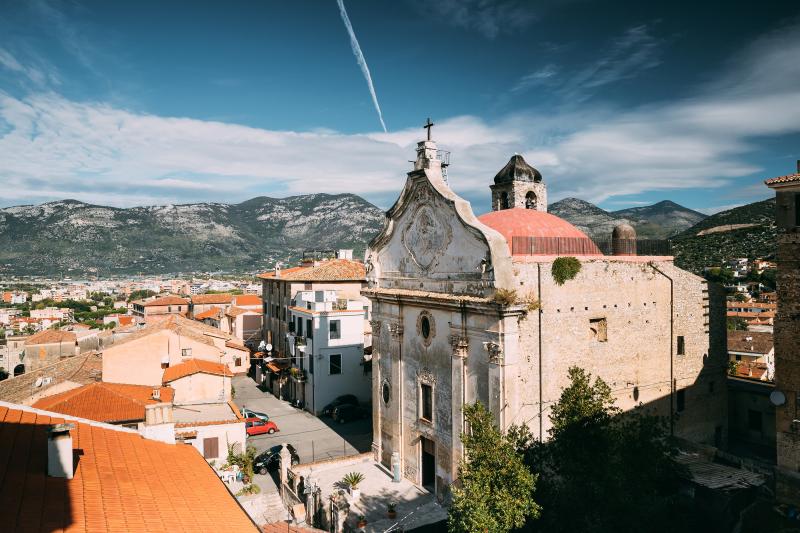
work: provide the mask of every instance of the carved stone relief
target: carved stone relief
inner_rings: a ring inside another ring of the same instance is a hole
[[[503,360],[503,353],[501,348],[499,344],[492,342],[487,342],[483,344],[488,353],[489,357],[489,362],[496,364],[502,364]]]
[[[415,264],[424,272],[428,272],[436,263],[438,259],[450,243],[452,236],[452,230],[447,222],[443,220],[434,207],[432,194],[426,185],[419,185],[416,194],[419,205],[409,217],[410,222],[404,229],[402,233],[402,242]]]

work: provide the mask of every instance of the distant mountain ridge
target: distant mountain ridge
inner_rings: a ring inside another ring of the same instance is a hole
[[[592,238],[609,239],[614,227],[620,224],[629,224],[635,228],[639,238],[665,239],[683,231],[706,218],[706,215],[667,200],[648,206],[637,207],[609,212],[589,202],[575,198],[566,198],[552,204],[548,208],[549,212],[567,220]]]
[[[257,197],[238,204],[201,203],[122,208],[100,206],[69,200],[0,209],[0,274],[29,275],[113,275],[219,271],[252,272],[265,269],[276,261],[294,261],[308,248],[325,249],[354,248],[363,253],[365,245],[383,226],[384,211],[355,194],[311,194],[284,198]]]
[[[705,266],[720,265],[723,260],[737,257],[762,258],[774,257],[775,252],[777,229],[775,223],[775,199],[771,198],[717,213],[708,217],[672,238],[672,243],[677,266],[700,274]]]

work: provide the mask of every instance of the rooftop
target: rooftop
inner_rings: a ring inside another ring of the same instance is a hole
[[[586,234],[567,221],[549,213],[532,209],[527,209],[518,207],[489,212],[478,217],[479,221],[502,234],[505,238],[511,251],[516,255],[513,238],[532,238],[541,241],[545,239],[570,239],[581,245],[578,255],[602,255],[601,251]],[[527,251],[522,255],[529,255],[531,251]],[[541,253],[548,253],[544,249]],[[539,251],[533,250],[534,254]]]
[[[515,154],[503,168],[498,173],[494,179],[494,184],[506,184],[515,181],[530,181],[539,182],[543,179],[541,173],[536,169],[528,164],[521,155]]]
[[[200,294],[192,296],[192,303],[196,305],[199,304],[228,304],[232,302],[234,297],[231,293],[221,293],[219,294]]]
[[[233,374],[225,364],[218,363],[201,359],[190,359],[186,361],[165,369],[162,380],[165,384],[187,376],[199,373],[204,373],[222,376],[232,376]]]
[[[277,277],[275,271],[265,272],[258,276],[263,279],[279,279],[289,281],[305,281],[309,282],[318,281],[365,281],[366,277],[366,272],[364,264],[358,261],[342,259],[330,259],[318,263],[314,265],[295,267],[283,270],[279,270]]]
[[[57,330],[47,329],[30,336],[26,341],[26,345],[46,344],[68,342],[73,343],[77,341],[77,336],[74,332]]]
[[[734,331],[728,331],[728,351],[737,352],[743,352],[761,354],[768,354],[773,348],[773,334],[768,332]]]
[[[262,299],[258,295],[248,294],[242,295],[236,295],[234,298],[234,305],[239,306],[262,306]]]
[[[167,444],[145,439],[133,430],[11,404],[1,403],[0,408],[0,491],[4,496],[3,529],[7,531],[34,531],[49,532],[69,529],[79,531],[259,531],[209,465],[193,446]],[[75,426],[70,432],[73,449],[79,453],[72,480],[47,476],[47,433],[51,424],[72,421]]]
[[[786,183],[800,182],[800,172],[791,174],[768,179],[764,182],[767,186],[778,185]]]
[[[176,305],[189,305],[189,300],[177,296],[171,295],[167,295],[169,296],[160,297],[141,303],[145,307],[159,306]]]
[[[234,405],[231,403],[223,401],[215,403],[182,404],[173,406],[173,419],[177,427],[189,427],[201,424],[238,422],[242,420]]]
[[[219,319],[221,315],[222,309],[218,307],[211,307],[211,308],[203,312],[194,315],[195,320],[201,320],[209,318]]]
[[[154,387],[137,385],[96,382],[64,392],[43,398],[33,404],[34,408],[43,409],[67,415],[108,423],[145,420],[145,405],[164,402],[168,403],[172,402],[174,390],[168,387],[155,388],[160,392],[160,400],[152,399]]]

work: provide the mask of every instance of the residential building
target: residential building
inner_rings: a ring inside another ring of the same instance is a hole
[[[361,292],[372,301],[373,450],[376,459],[389,468],[399,459],[402,475],[443,497],[457,476],[459,462],[463,457],[464,405],[478,401],[485,405],[502,431],[514,424],[527,424],[535,439],[548,439],[549,409],[569,382],[568,369],[577,365],[608,383],[618,406],[627,412],[640,404],[671,421],[670,432],[676,436],[714,446],[724,446],[727,432],[725,308],[723,291],[700,277],[676,267],[670,255],[638,256],[635,229],[625,225],[614,228],[610,255],[604,255],[595,243],[575,226],[547,212],[546,187],[541,173],[516,154],[495,177],[491,189],[493,210],[477,218],[468,202],[455,194],[444,179],[439,151],[433,140],[418,143],[417,158],[399,197],[388,213],[382,232],[370,243],[365,260],[368,286]]]
[[[90,352],[73,357],[60,360],[4,381],[0,382],[0,401],[29,405],[44,397],[76,388],[81,386],[101,381],[102,361],[99,354]]]
[[[0,422],[4,429],[1,447],[5,460],[0,463],[0,493],[14,496],[4,499],[3,531],[166,531],[177,532],[220,531],[255,532],[259,530],[211,467],[193,447],[148,439],[131,429],[48,411],[0,402]],[[171,432],[171,423],[153,424],[149,427],[156,433],[159,426],[167,426]]]
[[[80,349],[76,332],[48,329],[30,336],[26,339],[24,364],[22,370],[29,371],[45,366],[64,358],[79,355]]]
[[[226,402],[231,400],[231,378],[233,374],[226,365],[201,359],[191,358],[173,366],[165,367],[162,377],[163,385],[174,390],[174,403],[181,404],[219,402]]]
[[[191,306],[192,314],[195,316],[213,308],[218,308],[224,311],[233,305],[234,296],[226,293],[219,294],[199,294],[191,296]]]
[[[105,315],[103,318],[103,324],[106,325],[114,323],[119,327],[125,327],[130,326],[135,324],[135,317],[132,315],[124,314],[120,314],[115,314]]]
[[[264,315],[264,340],[272,344],[276,357],[286,357],[289,352],[289,344],[287,336],[289,332],[289,308],[298,291],[321,291],[329,290],[336,291],[340,298],[358,298],[365,281],[365,268],[363,263],[349,259],[309,259],[302,262],[299,266],[286,269],[277,268],[273,271],[258,275],[262,282],[262,295]]]
[[[777,461],[776,476],[776,495],[779,500],[791,503],[800,502],[800,160],[795,173],[765,180],[766,185],[776,192],[777,256],[777,295],[778,305],[774,328],[775,354],[775,389],[779,393],[776,398]]]
[[[340,298],[337,291],[331,290],[302,291],[296,293],[289,310],[289,354],[292,359],[293,366],[288,383],[288,399],[297,401],[312,413],[317,414],[338,395],[353,394],[365,403],[371,402],[371,364],[364,359],[364,333],[369,324],[369,301],[362,297],[354,299]]]
[[[728,352],[730,361],[738,364],[736,373],[748,377],[753,377],[754,373],[762,380],[769,381],[774,380],[775,368],[773,334],[768,332],[742,331],[729,331],[727,338]]]
[[[173,295],[169,295],[147,300],[141,300],[133,302],[132,310],[132,314],[140,318],[142,322],[149,323],[167,318],[171,316],[181,316],[185,317],[190,311],[190,304],[189,300]]]
[[[127,335],[103,351],[103,380],[110,382],[158,386],[162,384],[163,370],[192,359],[201,359],[226,365],[234,373],[245,373],[249,367],[249,351],[234,341],[230,335],[196,321],[173,315]]]

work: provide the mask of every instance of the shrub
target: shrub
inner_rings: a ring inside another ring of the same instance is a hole
[[[520,302],[524,305],[527,312],[532,312],[537,310],[541,308],[541,301],[532,293],[527,294]]]
[[[559,257],[553,262],[552,269],[552,274],[554,279],[558,285],[562,285],[567,281],[572,279],[581,271],[581,263],[576,257]]]
[[[494,302],[498,304],[506,306],[511,305],[517,303],[517,294],[515,290],[511,289],[512,290],[500,288],[495,291],[493,298]]]
[[[357,472],[351,472],[342,477],[342,483],[347,485],[355,490],[359,487],[358,486],[365,478],[364,474]]]

